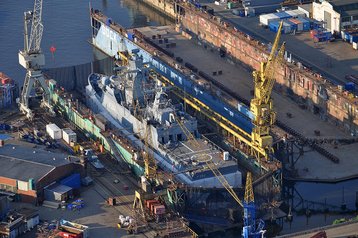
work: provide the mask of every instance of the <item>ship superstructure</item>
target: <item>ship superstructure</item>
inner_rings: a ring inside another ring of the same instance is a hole
[[[109,116],[122,127],[122,130],[126,130],[128,135],[132,135],[131,140],[143,149],[143,143],[140,139],[146,137],[146,131],[149,127],[150,136],[147,136],[157,165],[170,174],[174,174],[176,179],[182,183],[191,187],[210,188],[221,188],[222,186],[212,172],[205,165],[205,160],[212,160],[226,178],[232,187],[241,187],[241,174],[235,161],[225,152],[199,134],[195,118],[184,112],[182,104],[174,105],[167,95],[166,90],[159,82],[149,78],[148,68],[143,62],[143,57],[139,55],[137,50],[132,50],[128,56],[127,66],[120,67],[117,74],[109,77],[101,74],[91,74],[88,79],[90,84],[86,87],[86,93],[88,97],[88,104],[92,110]],[[194,136],[201,146],[193,145],[183,130],[183,126]],[[133,134],[138,138],[133,139]]]

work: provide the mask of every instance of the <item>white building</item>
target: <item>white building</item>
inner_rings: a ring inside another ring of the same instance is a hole
[[[340,32],[342,28],[349,28],[355,26],[353,25],[358,25],[358,0],[323,0],[320,2],[313,2],[313,18],[319,21],[324,21],[324,27],[329,30],[333,33],[336,32]]]

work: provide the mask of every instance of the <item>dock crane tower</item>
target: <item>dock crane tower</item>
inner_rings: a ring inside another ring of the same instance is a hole
[[[33,117],[33,113],[29,106],[29,100],[32,89],[39,84],[43,90],[43,97],[42,104],[50,108],[51,110],[49,99],[49,91],[47,86],[41,69],[45,64],[45,59],[44,55],[41,51],[41,42],[43,33],[42,14],[42,10],[43,0],[35,0],[34,5],[34,10],[24,12],[24,49],[18,53],[19,60],[19,64],[24,67],[27,71],[24,83],[22,92],[21,93],[19,106],[21,111],[30,119],[34,118]],[[30,38],[28,34],[29,26],[30,21],[31,25]]]
[[[254,97],[251,101],[250,106],[250,110],[254,116],[253,122],[254,126],[252,133],[252,140],[253,144],[259,147],[265,149],[268,153],[266,154],[271,154],[273,140],[270,134],[270,128],[274,123],[276,119],[276,113],[273,108],[273,103],[271,95],[275,80],[275,75],[277,67],[281,64],[284,58],[285,46],[285,41],[282,45],[278,51],[281,34],[283,21],[281,22],[269,56],[267,62],[261,62],[260,70],[253,73],[254,79]]]

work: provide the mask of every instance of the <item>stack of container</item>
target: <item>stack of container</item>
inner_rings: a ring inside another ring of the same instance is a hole
[[[274,14],[272,13],[270,14],[264,14],[260,15],[259,20],[260,18],[260,23],[263,25],[268,26],[272,21],[276,21],[280,20],[280,18]]]
[[[306,17],[305,13],[297,9],[295,10],[290,10],[284,12],[292,17]]]
[[[308,18],[302,17],[297,17],[296,20],[300,22],[302,25],[302,30],[305,31],[309,31],[311,28],[311,24],[309,20],[306,19]]]
[[[358,48],[358,29],[350,29],[346,30],[342,30],[341,32],[341,36],[343,40],[352,44],[352,47],[357,50]]]
[[[277,32],[280,20],[281,21],[283,21],[283,28],[282,33],[286,33],[284,34],[290,33],[294,31],[308,31],[310,30],[312,25],[310,20],[305,17],[305,13],[299,10],[288,10],[290,11],[286,11],[275,13],[260,15],[260,24],[263,25],[268,26],[271,31],[276,32]]]
[[[292,18],[292,16],[283,11],[284,12],[279,12],[274,14],[280,19],[283,20],[283,19],[287,19]]]

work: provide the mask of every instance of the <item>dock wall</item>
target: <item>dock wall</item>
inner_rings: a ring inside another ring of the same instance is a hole
[[[175,19],[176,17],[175,5],[173,1],[161,0],[139,0],[139,1],[144,3],[158,11],[162,14],[163,14],[172,18]]]
[[[290,63],[286,62],[277,72],[275,90],[281,94],[288,96],[298,103],[304,108],[316,114],[319,114],[322,119],[330,122],[353,134],[358,133],[358,99],[344,90],[340,90],[327,79],[323,78],[318,72],[313,72],[306,67],[299,63]],[[244,33],[239,31],[233,26],[220,18],[212,15],[187,3],[180,3],[179,18],[182,29],[189,33],[205,45],[221,49],[225,51],[228,59],[233,62],[245,65],[253,69],[258,70],[261,62],[267,59],[269,52],[267,46]],[[175,9],[177,4],[170,0],[140,0],[152,5],[156,10],[167,11],[167,14],[173,14],[166,9],[171,9],[168,5]]]

